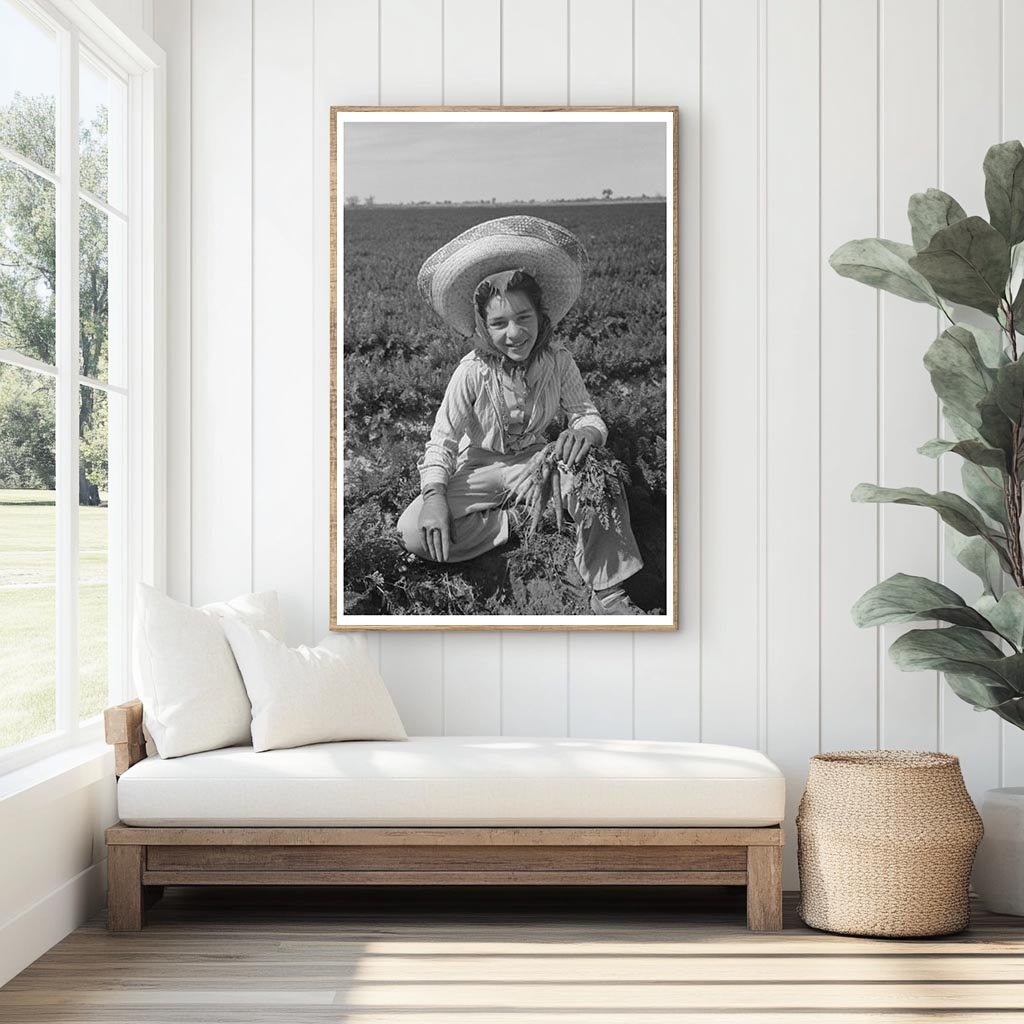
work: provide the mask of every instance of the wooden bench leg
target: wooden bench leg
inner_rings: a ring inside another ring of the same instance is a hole
[[[750,931],[766,932],[782,930],[782,848],[777,846],[749,846],[747,850],[747,926]]]
[[[114,932],[140,931],[143,925],[145,895],[142,882],[144,847],[132,845],[109,845],[108,850],[108,929]]]

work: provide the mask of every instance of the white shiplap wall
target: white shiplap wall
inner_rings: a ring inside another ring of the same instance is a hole
[[[331,104],[670,104],[681,110],[681,631],[671,635],[377,634],[370,640],[410,731],[678,738],[761,746],[786,770],[794,811],[810,755],[821,749],[885,746],[938,747],[962,755],[971,790],[1024,781],[1024,738],[957,701],[931,674],[901,675],[885,662],[883,637],[853,629],[848,607],[878,577],[900,570],[961,580],[933,517],[923,511],[851,505],[848,494],[857,481],[956,487],[956,474],[914,454],[937,429],[937,410],[920,359],[936,328],[935,314],[841,281],[824,264],[829,252],[852,236],[908,237],[904,208],[910,192],[940,184],[983,213],[980,160],[991,141],[1024,134],[1024,116],[1013,103],[1024,83],[1012,42],[1024,29],[1024,7],[1004,0],[194,0],[155,0],[155,37],[170,53],[171,192],[169,577],[174,595],[200,603],[257,587],[281,592],[291,641],[314,642],[327,625],[328,111]],[[795,884],[791,843],[786,884]]]

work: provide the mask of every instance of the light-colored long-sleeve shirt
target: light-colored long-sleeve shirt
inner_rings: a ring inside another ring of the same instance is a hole
[[[457,468],[460,454],[471,447],[482,448],[502,454],[524,448],[541,440],[544,431],[555,417],[564,412],[570,429],[593,428],[599,434],[601,445],[607,441],[607,428],[589,394],[573,357],[561,342],[555,341],[534,361],[527,372],[527,419],[524,432],[517,436],[510,434],[510,419],[498,371],[474,350],[461,360],[450,379],[423,456],[418,463],[422,487],[446,483]]]

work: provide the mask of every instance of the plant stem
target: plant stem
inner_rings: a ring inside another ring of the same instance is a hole
[[[1022,505],[1021,482],[1018,471],[1018,453],[1021,449],[1022,437],[1021,420],[1024,416],[1023,408],[1012,429],[1012,449],[1005,490],[1005,506],[1007,517],[1007,537],[1014,581],[1017,588],[1024,587],[1024,562],[1021,551],[1020,525]],[[1013,360],[1018,361],[1014,319],[1012,307],[1007,306],[1007,328]]]
[[[1005,504],[1009,528],[1007,538],[1014,582],[1018,588],[1024,587],[1024,565],[1022,561],[1020,537],[1021,489],[1017,475],[1014,471],[1009,474],[1005,497]],[[1020,442],[1020,428],[1015,425],[1013,433],[1015,449]]]

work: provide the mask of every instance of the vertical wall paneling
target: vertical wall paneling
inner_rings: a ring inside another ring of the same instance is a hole
[[[701,578],[701,739],[758,747],[759,668],[758,663],[758,423],[757,338],[759,278],[758,237],[760,192],[758,166],[758,9],[755,0],[731,0],[703,4],[701,112],[701,403]]]
[[[857,629],[849,611],[858,596],[877,582],[878,513],[875,508],[850,502],[850,493],[857,482],[877,480],[877,384],[878,302],[877,292],[835,274],[827,264],[828,256],[847,240],[877,235],[877,93],[878,0],[823,0],[821,11],[821,404],[821,613],[821,745],[823,750],[875,748],[878,737],[878,631]]]
[[[314,465],[311,441],[314,423],[310,394],[315,348],[324,341],[314,333],[313,212],[313,69],[311,57],[313,1],[254,0],[253,9],[253,410],[253,585],[256,590],[278,590],[286,639],[293,644],[317,639],[308,593],[315,561],[313,522]]]
[[[804,612],[819,606],[819,535],[820,529],[819,284],[821,269],[819,246],[819,0],[786,0],[767,5],[765,86],[766,140],[766,186],[772,198],[766,220],[767,294],[766,429],[767,466],[766,483],[767,555],[766,602],[766,749],[789,779],[787,822],[793,821],[805,779],[808,758],[819,751],[819,633]],[[795,843],[785,849],[787,874],[795,884]]]
[[[438,105],[442,99],[443,65],[442,0],[381,0],[381,104],[386,105]],[[417,733],[440,734],[444,733],[444,669],[445,635],[439,632],[418,634],[390,633],[380,637],[382,672],[408,729]]]
[[[172,144],[166,145],[167,230],[167,312],[166,357],[167,460],[166,515],[167,589],[171,597],[187,603],[191,600],[190,531],[193,505],[191,490],[191,391],[190,387],[191,343],[191,134],[191,5],[168,0],[156,0],[153,11],[154,37],[166,54],[167,135]]]
[[[378,0],[347,0],[344,5],[328,0],[314,0],[314,33],[311,40],[314,80],[313,246],[310,256],[314,298],[313,378],[310,383],[310,397],[313,410],[313,434],[310,442],[315,468],[313,499],[314,564],[311,599],[314,615],[314,635],[318,638],[327,630],[329,622],[329,439],[330,421],[329,398],[329,109],[335,105],[374,105],[379,99],[378,33]],[[371,633],[366,635],[372,655],[379,660],[380,634]]]
[[[502,98],[505,105],[563,105],[567,103],[568,63],[568,20],[566,0],[502,0]],[[502,728],[506,735],[568,735],[568,633],[504,633],[502,640]]]
[[[826,268],[829,252],[853,237],[910,238],[905,205],[911,193],[937,184],[982,213],[982,152],[995,138],[1024,136],[1024,76],[1013,45],[1024,30],[1021,4],[997,0],[610,0],[258,0],[138,1],[169,54],[168,581],[172,594],[200,603],[259,586],[281,590],[291,640],[316,640],[328,625],[328,110],[331,104],[662,104],[681,107],[680,579],[682,628],[678,634],[389,633],[368,638],[410,731],[667,737],[763,746],[786,769],[794,799],[819,736],[824,749],[870,746],[944,748],[960,755],[972,793],[999,782],[1024,784],[1024,735],[960,705],[933,674],[900,674],[883,653],[904,626],[873,633],[852,627],[848,607],[874,581],[900,571],[964,583],[959,567],[944,554],[935,515],[917,508],[852,505],[848,494],[856,482],[957,488],[956,462],[940,469],[915,451],[940,428],[922,357],[940,324],[934,312],[842,280]]]
[[[999,109],[1001,118],[999,140],[1024,140],[1024,106],[1020,99],[1024,94],[1024,62],[1020,60],[1019,42],[1024,36],[1024,6],[1015,0],[1003,0],[1001,12],[1001,37],[999,41],[999,66],[1002,76]],[[1001,723],[1002,749],[1002,786],[1024,786],[1024,732],[1008,723]],[[997,52],[993,46],[991,53]]]
[[[573,105],[629,105],[632,101],[633,77],[633,25],[631,0],[569,0],[569,102]]]
[[[197,603],[230,598],[252,587],[252,150],[251,146],[252,38],[251,7],[226,0],[206,0],[192,5],[192,265],[191,269],[192,347],[191,352],[192,482],[191,560],[192,598]]]
[[[443,731],[447,735],[497,735],[502,733],[501,708],[502,669],[501,633],[479,633],[449,634],[444,637],[443,663],[444,681],[443,695],[444,703]]]
[[[504,634],[502,645],[502,731],[505,735],[568,736],[568,659],[566,634],[554,632],[531,633],[516,632]]]
[[[635,730],[638,738],[698,740],[699,736],[700,664],[700,374],[700,0],[638,0],[635,6],[635,100],[636,104],[680,107],[679,201],[679,327],[676,354],[679,379],[678,456],[679,602],[681,629],[671,634],[637,633],[634,652]]]
[[[502,23],[502,104],[510,105],[567,104],[568,64],[568,31],[567,0],[503,0],[501,5]]]
[[[447,105],[499,105],[501,101],[501,0],[443,0],[444,27],[443,102]]]
[[[365,106],[380,103],[379,32],[380,7],[378,0],[347,0],[340,4],[332,0],[315,0],[313,50],[316,71],[317,103],[321,117],[316,129],[319,140],[321,124],[328,126],[328,108],[333,105]],[[324,163],[324,181],[327,182],[327,163]]]
[[[568,671],[569,684],[568,735],[578,737],[600,737],[631,738],[633,734],[632,638],[616,633],[570,634]]]
[[[442,57],[442,0],[380,0],[381,20],[381,103],[385,105],[436,105],[441,103],[441,89],[443,76]]]
[[[447,104],[467,103],[474,105],[499,102],[501,78],[500,0],[444,0],[444,97]],[[501,634],[496,631],[480,632],[451,632],[444,636],[444,717],[446,733],[472,735],[501,733]]]
[[[911,236],[906,213],[909,195],[935,184],[938,170],[937,97],[938,0],[882,0],[880,93],[881,129],[881,236],[905,242]],[[919,455],[915,449],[937,433],[938,407],[921,359],[937,332],[938,318],[932,307],[885,295],[881,296],[881,484],[892,487],[917,486],[934,493],[938,481],[936,463]],[[882,681],[882,747],[937,750],[938,738],[938,681],[935,673],[907,673],[899,671],[882,651],[880,668]],[[882,505],[881,579],[900,572],[937,579],[939,537],[935,513],[907,506]],[[900,625],[882,628],[884,649],[906,630]],[[873,510],[863,507],[866,523]]]
[[[573,105],[629,105],[632,101],[632,73],[633,49],[631,0],[592,0],[586,4],[570,1],[570,100]],[[604,635],[569,633],[569,654],[570,731],[573,736],[632,736],[633,636],[621,633]],[[600,408],[601,395],[595,393],[594,399]]]
[[[1000,37],[998,41],[993,40],[988,59],[997,61],[1001,77],[1001,94],[999,98],[1000,140],[1024,139],[1024,106],[1018,100],[1024,92],[1024,63],[1019,58],[1019,42],[1024,32],[1024,6],[1014,0],[1000,0]]]
[[[417,735],[444,735],[444,637],[440,631],[385,636],[380,646],[380,666],[381,672],[407,731]]]
[[[940,92],[939,115],[941,151],[938,185],[955,197],[972,214],[986,215],[982,161],[987,148],[999,137],[999,64],[997,58],[1001,0],[943,0],[940,6]],[[993,714],[980,715],[943,684],[940,690],[942,709],[941,749],[958,754],[972,795],[977,799],[984,790],[1000,784],[1000,720]],[[971,602],[981,593],[977,578],[962,567],[949,551],[945,536],[939,552],[943,557],[940,580]],[[963,493],[960,470],[961,460],[956,456],[943,456],[939,463],[941,489]],[[958,309],[955,318],[995,328],[994,321],[972,310]],[[965,65],[973,70],[969,76],[962,73]],[[940,531],[945,535],[950,529],[940,523]],[[922,387],[928,380],[922,373]]]

